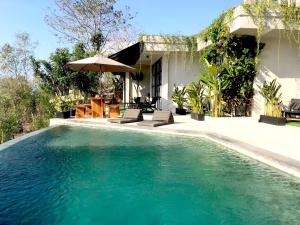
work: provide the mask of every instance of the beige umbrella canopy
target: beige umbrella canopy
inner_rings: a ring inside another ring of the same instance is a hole
[[[106,72],[135,72],[134,68],[116,61],[100,55],[95,55],[97,56],[87,58],[80,60],[71,62],[67,64],[68,67],[74,70],[80,71],[95,72],[101,72],[99,73]]]

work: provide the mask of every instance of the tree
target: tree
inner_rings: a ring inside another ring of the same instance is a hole
[[[53,95],[59,96],[68,95],[71,89],[77,89],[85,96],[96,93],[98,82],[96,73],[90,73],[70,70],[66,64],[72,60],[78,60],[89,56],[90,55],[86,52],[83,44],[76,44],[72,53],[66,48],[61,49],[57,49],[50,57],[49,61],[43,60],[37,60],[32,57],[31,61],[34,72],[35,77],[39,78],[41,82],[40,83],[42,89],[49,93]]]
[[[34,52],[35,45],[30,40],[28,33],[21,33],[16,35],[16,43],[3,45],[0,51],[0,76],[0,144],[14,137],[14,135],[48,126],[49,119],[53,114],[53,106],[49,103],[49,99],[48,95],[36,86],[31,78],[32,70],[30,63],[30,59]]]
[[[19,133],[26,132],[48,126],[49,119],[53,116],[53,106],[49,102],[49,98],[48,94],[36,88],[31,81],[27,81],[23,76],[17,77],[10,76],[6,76],[0,79],[0,105],[3,107],[0,107],[0,142],[3,142],[12,138],[14,134]]]
[[[16,39],[15,43],[11,44],[7,43],[2,46],[0,50],[0,75],[5,76],[12,76],[16,77],[23,76],[27,79],[32,73],[30,62],[30,56],[33,55],[34,50],[37,44],[32,42],[28,33],[24,32],[25,33],[20,33],[16,34]]]
[[[31,60],[35,76],[41,80],[41,87],[50,94],[62,96],[68,94],[73,82],[74,75],[73,71],[68,68],[66,64],[70,61],[71,55],[68,49],[64,48],[62,49],[56,49],[55,53],[51,54],[49,62],[44,60],[37,60],[32,57]]]
[[[123,10],[115,10],[116,0],[55,0],[56,9],[50,8],[48,13],[45,17],[46,22],[54,31],[56,36],[65,41],[73,43],[84,43],[89,50],[98,50],[101,54],[109,49],[105,47],[113,42],[117,46],[122,41],[123,33],[130,32],[131,24],[131,20],[135,17],[129,13],[129,7],[127,7]]]

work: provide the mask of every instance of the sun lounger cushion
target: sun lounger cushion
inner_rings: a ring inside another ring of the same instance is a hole
[[[124,113],[123,118],[126,119],[137,119],[138,121],[142,121],[143,119],[142,110],[140,109],[127,109]]]
[[[124,114],[123,117],[124,118],[110,119],[108,120],[109,122],[114,123],[118,123],[122,124],[125,123],[129,123],[143,121],[142,109],[127,109]]]
[[[174,123],[174,119],[172,113],[168,111],[155,111],[153,115],[153,116],[152,120],[155,121],[167,121],[169,124]]]
[[[172,113],[168,111],[155,111],[153,115],[153,117],[151,121],[144,121],[137,124],[140,126],[147,126],[154,127],[166,125],[175,123],[174,122],[174,119]]]

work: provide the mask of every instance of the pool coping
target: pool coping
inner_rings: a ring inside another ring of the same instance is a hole
[[[0,151],[4,150],[9,147],[28,138],[33,136],[44,132],[55,127],[62,126],[76,126],[99,129],[104,128],[110,128],[122,130],[128,130],[145,132],[150,133],[159,133],[201,138],[205,138],[216,143],[254,159],[279,170],[295,177],[300,178],[300,161],[275,153],[263,148],[258,147],[242,141],[223,135],[214,132],[210,132],[190,130],[180,130],[178,129],[170,130],[163,127],[158,127],[154,128],[150,127],[139,127],[134,124],[133,125],[129,124],[111,124],[103,123],[101,124],[88,121],[62,120],[58,123],[52,124],[51,123],[49,127],[29,133],[17,138],[4,143],[0,145]]]

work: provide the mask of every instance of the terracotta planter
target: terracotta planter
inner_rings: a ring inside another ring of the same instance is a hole
[[[70,111],[66,111],[64,112],[56,112],[56,118],[61,118],[65,119],[70,118],[71,114],[70,116]]]
[[[286,122],[286,118],[282,117],[275,117],[263,115],[260,115],[259,123],[260,122],[274,125],[281,126],[285,126]]]
[[[205,119],[205,115],[203,114],[196,113],[192,112],[191,114],[191,118],[195,120],[202,121],[206,120]]]
[[[176,114],[181,115],[186,115],[186,109],[178,108],[176,108]]]

